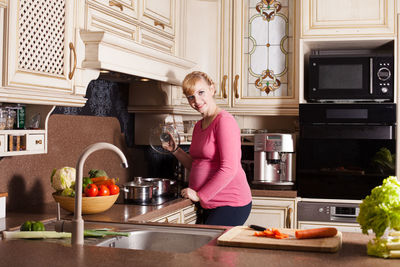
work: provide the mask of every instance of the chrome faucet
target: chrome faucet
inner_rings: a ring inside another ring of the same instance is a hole
[[[122,161],[122,168],[128,168],[128,164],[125,156],[119,148],[111,144],[103,142],[99,142],[91,145],[86,148],[83,152],[78,160],[76,168],[77,172],[77,178],[75,184],[75,209],[74,216],[72,220],[72,235],[71,244],[75,244],[84,245],[84,222],[82,218],[82,194],[83,172],[83,168],[85,161],[90,154],[96,151],[105,149],[114,151],[117,155],[118,154]]]

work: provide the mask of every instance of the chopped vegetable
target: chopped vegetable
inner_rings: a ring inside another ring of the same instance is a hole
[[[20,231],[45,231],[45,228],[43,223],[39,221],[27,221],[23,223],[20,228]]]
[[[91,178],[99,177],[103,176],[108,177],[107,173],[104,170],[92,169],[89,172],[90,179]]]
[[[50,231],[19,231],[21,232],[15,231],[3,231],[3,239],[28,239],[49,238],[69,238],[71,237],[71,233],[62,232]]]
[[[255,231],[254,236],[261,237],[266,237],[280,239],[284,239],[289,237],[289,235],[281,233],[278,229],[273,228],[271,229],[267,229],[261,232],[256,232]]]
[[[333,227],[324,227],[322,228],[318,228],[299,230],[295,231],[295,235],[297,239],[302,239],[319,238],[332,237],[336,235],[337,233],[337,229]]]
[[[54,189],[58,191],[61,191],[67,188],[71,188],[71,187],[75,181],[76,177],[76,172],[75,168],[69,167],[65,167],[58,169],[54,169],[51,176],[51,184]]]
[[[367,235],[370,228],[375,234],[377,238],[380,238],[384,233],[387,228],[396,230],[400,230],[400,184],[395,176],[390,176],[383,181],[383,184],[372,189],[371,194],[364,199],[360,205],[360,211],[357,220],[361,227],[363,233]]]

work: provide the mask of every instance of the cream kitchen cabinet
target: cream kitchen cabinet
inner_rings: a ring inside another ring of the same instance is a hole
[[[2,52],[3,60],[0,93],[0,102],[6,102],[36,104],[74,106],[83,106],[86,101],[84,97],[85,93],[76,88],[76,83],[81,85],[82,75],[77,73],[77,54],[74,33],[75,22],[74,5],[75,1],[53,1],[49,0],[35,1],[22,0],[18,1],[9,1],[2,18],[6,26],[2,35],[3,39]]]
[[[7,6],[7,0],[0,0],[0,8],[3,8]]]
[[[302,26],[301,33],[301,38],[328,37],[336,36],[340,37],[369,36],[395,36],[396,32],[396,18],[397,0],[340,0],[336,1],[324,0],[303,0],[298,2],[301,12],[301,22]]]
[[[167,53],[175,54],[175,0],[157,1],[153,0],[86,0],[85,29],[91,31],[104,31],[112,34],[116,36],[125,38],[131,40]]]
[[[182,209],[168,214],[152,220],[152,222],[157,222],[174,223],[191,224],[195,224],[196,222],[197,217],[196,212],[196,208],[194,204],[191,205]]]
[[[359,224],[355,223],[340,223],[320,222],[314,222],[300,221],[302,222],[298,222],[298,229],[310,229],[314,228],[331,227],[335,227],[338,231],[343,232],[353,232],[362,233],[362,231]]]
[[[295,1],[276,1],[270,5],[262,1],[221,0],[211,1],[188,0],[184,7],[186,16],[183,23],[184,41],[183,48],[184,56],[198,63],[196,69],[206,72],[213,78],[217,89],[216,97],[218,104],[234,114],[263,115],[298,115],[298,97],[296,88],[294,84],[294,36],[293,25],[295,18]],[[182,104],[186,104],[186,99],[182,99]]]
[[[245,223],[246,226],[251,224],[263,226],[269,228],[295,228],[297,225],[296,221],[297,215],[297,206],[295,198],[282,198],[260,197],[253,197],[252,205],[252,209],[250,215],[248,219]]]

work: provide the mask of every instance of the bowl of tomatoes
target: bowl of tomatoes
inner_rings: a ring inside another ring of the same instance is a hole
[[[108,178],[101,180],[92,178],[90,183],[86,184],[84,188],[84,192],[82,195],[82,214],[94,214],[103,212],[111,208],[117,199],[119,195],[119,186],[115,184],[115,179],[106,177]],[[70,212],[74,212],[75,208],[75,197],[71,196],[64,196],[55,191],[52,195],[56,202],[60,204],[61,208]]]

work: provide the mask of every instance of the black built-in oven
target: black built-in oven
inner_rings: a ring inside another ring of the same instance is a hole
[[[381,184],[383,179],[391,175],[395,175],[395,140],[396,104],[373,103],[363,104],[309,104],[300,104],[299,111],[300,133],[297,156],[297,184],[298,196],[306,198],[342,199],[362,199],[369,195],[372,188]]]

